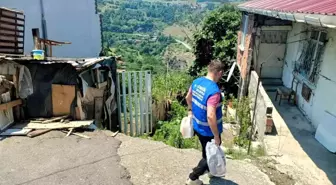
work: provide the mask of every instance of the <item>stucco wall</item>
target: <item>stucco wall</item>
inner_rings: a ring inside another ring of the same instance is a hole
[[[328,38],[329,40],[326,46],[323,63],[322,63],[320,75],[315,92],[313,101],[312,114],[312,124],[316,127],[325,120],[326,110],[336,116],[336,97],[335,99],[336,91],[336,29],[328,29]]]
[[[267,108],[272,108],[273,106],[272,102],[266,92],[262,85],[262,83],[260,83],[258,96],[257,97],[257,101],[255,119],[255,123],[257,124],[258,132],[258,138],[259,140],[263,140],[264,135],[266,128],[266,117],[267,119],[266,112]],[[256,71],[252,71],[251,73],[249,87],[248,89],[249,91],[248,95],[251,101],[252,109],[253,112],[253,109],[256,93],[258,81],[259,76],[257,75]]]
[[[47,34],[49,40],[64,41],[71,42],[71,45],[55,46],[53,48],[53,56],[62,57],[94,57],[98,56],[101,49],[101,37],[99,15],[96,13],[95,0],[43,0],[45,14],[45,18],[47,23]],[[25,54],[29,54],[33,48],[32,28],[39,28],[42,37],[40,0],[0,0],[0,6],[3,7],[24,11],[26,20],[25,29]]]
[[[257,61],[257,68],[255,69],[262,78],[282,78],[283,61],[285,50],[285,44],[273,44],[261,43],[259,47],[259,53]],[[261,63],[265,63],[263,65],[262,74],[260,74],[260,71]]]
[[[293,74],[294,66],[295,62],[298,58],[300,54],[301,48],[300,42],[295,42],[305,38],[304,31],[307,30],[307,25],[300,23],[293,23],[293,30],[289,32],[287,42],[287,48],[286,53],[285,62],[282,79],[286,87],[291,87],[294,75],[299,82],[297,88],[297,100],[298,106],[301,110],[312,123],[315,128],[324,120],[325,115],[325,111],[328,111],[335,115],[336,115],[336,99],[333,97],[336,93],[336,45],[336,30],[332,29],[327,29],[328,35],[327,37],[329,41],[327,42],[325,51],[323,57],[319,79],[317,82],[316,86],[312,88],[313,90],[312,95],[309,102],[303,99],[301,94],[302,86],[303,82],[308,82],[299,75]],[[322,75],[328,78],[328,79],[321,76]],[[296,85],[294,82],[294,88]]]

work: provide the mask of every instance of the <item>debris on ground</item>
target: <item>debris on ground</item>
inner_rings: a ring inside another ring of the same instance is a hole
[[[64,130],[62,130],[62,132],[68,134],[64,137],[67,137],[71,135],[71,134],[74,135],[78,136],[83,138],[90,139],[90,137],[83,134],[75,133],[72,131],[75,129],[72,128],[71,130],[70,128],[68,132]]]
[[[64,115],[66,116],[61,116],[48,119],[44,118],[39,118],[30,120],[25,122],[25,124],[17,125],[13,126],[13,128],[10,128],[0,133],[0,136],[27,136],[31,138],[44,134],[53,130],[59,130],[62,132],[66,133],[66,137],[70,136],[71,135],[75,135],[84,138],[89,139],[91,138],[87,136],[82,134],[76,133],[76,129],[80,129],[80,128],[88,130],[96,130],[97,127],[93,124],[94,120],[80,121],[70,121],[69,116],[70,115]]]
[[[43,124],[55,122],[61,120],[60,122],[64,122],[64,118],[65,119],[69,116],[68,115],[64,116],[58,117],[51,119],[40,122]]]
[[[0,136],[19,136],[26,135],[31,131],[34,129],[8,129],[6,130],[0,134]]]
[[[112,137],[116,137],[118,135],[119,131],[118,131],[114,133],[113,133]]]
[[[39,130],[35,130],[28,133],[27,136],[31,138],[44,134],[53,130],[54,129],[43,129]]]

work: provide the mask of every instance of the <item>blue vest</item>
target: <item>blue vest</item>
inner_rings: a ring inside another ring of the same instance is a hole
[[[193,81],[191,89],[192,89],[192,102],[193,120],[193,124],[194,130],[203,136],[207,136],[212,137],[213,135],[207,120],[207,100],[213,95],[217,93],[220,93],[220,89],[216,83],[204,77],[202,77]],[[222,95],[221,97],[220,95],[221,99],[217,107],[216,112],[218,131],[220,133],[222,133],[223,129],[222,112]]]

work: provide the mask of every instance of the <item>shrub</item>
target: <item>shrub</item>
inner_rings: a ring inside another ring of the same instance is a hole
[[[184,139],[181,134],[180,131],[180,124],[183,117],[187,115],[187,112],[186,107],[184,107],[176,101],[172,102],[172,108],[171,112],[173,119],[169,121],[162,121],[157,124],[157,128],[155,133],[153,137],[153,139],[157,141],[161,141],[171,146],[178,148],[196,148],[196,150],[199,146],[197,138],[195,137],[188,139]]]
[[[235,143],[239,146],[243,147],[247,147],[249,142],[249,129],[251,125],[250,108],[250,101],[248,97],[243,97],[239,102],[237,108],[237,116],[239,120],[238,119],[241,129],[240,127],[240,132],[239,136],[235,138]]]

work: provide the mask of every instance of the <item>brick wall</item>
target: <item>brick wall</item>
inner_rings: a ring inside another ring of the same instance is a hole
[[[248,25],[248,30],[245,37],[245,41],[244,50],[241,50],[239,46],[240,46],[241,40],[241,36],[243,32],[243,25],[241,25],[241,28],[239,32],[238,31],[237,55],[237,62],[241,69],[241,76],[243,80],[246,80],[247,75],[248,76],[251,64],[251,60],[249,58],[249,54],[251,57],[252,51],[252,49],[251,51],[253,41],[252,40],[252,35],[254,23],[254,16],[252,13],[250,16],[249,14]]]

